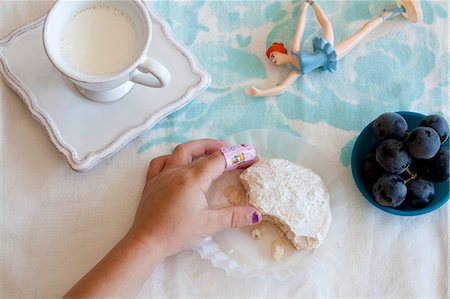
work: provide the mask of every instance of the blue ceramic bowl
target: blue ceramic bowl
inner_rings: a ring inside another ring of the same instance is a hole
[[[371,188],[364,183],[361,177],[360,168],[360,163],[363,157],[367,154],[375,151],[380,142],[376,138],[373,131],[373,121],[367,125],[357,138],[352,151],[351,164],[353,177],[356,184],[360,191],[368,201],[376,207],[386,212],[393,214],[405,216],[414,216],[428,213],[437,209],[446,203],[450,197],[449,192],[449,180],[440,183],[434,182],[435,190],[435,198],[426,207],[420,208],[415,208],[410,206],[406,203],[403,203],[399,206],[395,208],[382,206],[375,201]],[[404,117],[408,124],[408,132],[418,126],[424,115],[413,112],[396,112]],[[449,148],[449,139],[448,137],[442,146]]]

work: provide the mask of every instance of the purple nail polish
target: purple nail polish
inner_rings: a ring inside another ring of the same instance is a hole
[[[260,222],[260,216],[258,212],[256,211],[254,211],[252,215],[252,223],[254,224]]]

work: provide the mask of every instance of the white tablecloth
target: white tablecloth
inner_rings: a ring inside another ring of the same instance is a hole
[[[213,78],[212,88],[217,90],[198,97],[179,114],[164,120],[166,125],[147,133],[136,139],[116,154],[86,173],[78,173],[72,170],[51,142],[43,129],[29,114],[26,107],[19,97],[0,79],[1,135],[1,184],[0,298],[59,298],[120,239],[130,226],[139,200],[148,163],[155,156],[169,152],[180,139],[175,136],[191,139],[202,137],[223,138],[237,130],[221,131],[211,129],[211,124],[181,132],[177,124],[202,107],[206,109],[233,97],[213,98],[219,89],[237,82],[226,81],[227,76],[211,66],[207,58],[202,57],[200,61]],[[375,208],[363,199],[353,182],[348,164],[342,163],[336,171],[342,176],[343,194],[334,205],[333,217],[346,225],[331,227],[327,241],[333,243],[337,252],[329,253],[335,258],[285,281],[252,279],[244,280],[230,277],[191,251],[182,252],[162,262],[148,279],[140,293],[142,297],[401,297],[429,297],[442,298],[448,296],[448,205],[430,214],[408,218],[390,215]],[[311,143],[323,149],[331,158],[343,160],[341,151],[371,118],[358,113],[338,116],[352,118],[359,124],[348,128],[326,119],[297,119],[284,110],[284,125],[299,133]],[[0,36],[4,36],[13,30],[43,15],[51,7],[51,2],[31,1],[0,1]],[[211,2],[178,3],[188,11],[203,5],[198,22],[197,40],[182,34],[183,25],[192,22],[190,13],[182,14],[172,2],[177,17],[169,22],[183,41],[199,55],[201,50],[195,47],[199,40],[214,40],[215,29],[202,30],[202,24],[214,25],[218,16],[207,18],[207,12],[220,2]],[[391,110],[409,109],[424,113],[439,112],[448,116],[448,102],[441,102],[421,108],[421,101],[386,107]],[[369,3],[359,2],[348,12],[362,17],[347,29],[353,31],[372,14]],[[438,10],[436,2],[424,4],[428,24],[427,30],[431,30],[430,13],[444,18],[449,9]],[[231,11],[225,11],[229,18],[229,34],[233,38],[242,33],[241,46],[248,32],[233,27],[238,18]],[[216,122],[217,127],[229,125],[230,116],[225,108],[223,118],[213,113],[208,120]],[[448,25],[446,38],[442,26],[436,29],[435,34],[447,40],[447,49],[438,51],[446,53],[448,62]],[[286,1],[260,5],[275,9],[279,4],[290,8],[294,4]],[[168,137],[166,141],[142,150],[143,146],[155,139]],[[278,109],[271,110],[275,99],[258,99],[267,102],[267,111],[280,114]],[[163,3],[155,3],[155,11],[166,17]],[[345,11],[330,12],[330,19],[337,20]],[[262,35],[253,37],[253,41],[265,47]],[[372,43],[380,39],[380,34],[375,33],[367,40]],[[274,17],[265,27],[274,27],[279,20]],[[264,50],[254,48],[255,52],[264,60]],[[258,127],[250,120],[246,129]],[[270,120],[259,127],[271,127]],[[332,4],[324,1],[324,7],[333,8]],[[313,109],[314,103],[310,104],[301,109]],[[222,55],[212,50],[211,57]],[[395,32],[395,24],[387,29]],[[242,94],[241,88],[232,92]],[[380,112],[373,108],[373,116]],[[274,121],[273,126],[283,127]],[[357,63],[348,59],[347,64]],[[246,84],[252,83],[250,76]]]

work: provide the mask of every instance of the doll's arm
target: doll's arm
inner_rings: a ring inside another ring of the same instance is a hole
[[[245,91],[247,95],[255,97],[258,96],[272,96],[279,95],[285,92],[287,88],[295,82],[298,77],[300,77],[300,73],[298,71],[292,70],[280,84],[272,88],[261,90],[253,86],[248,87]]]
[[[306,25],[306,17],[307,9],[309,5],[306,1],[301,6],[300,10],[300,14],[295,34],[294,35],[291,47],[291,51],[292,53],[296,53],[301,50],[301,45]]]

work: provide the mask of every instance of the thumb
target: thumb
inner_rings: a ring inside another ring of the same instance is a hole
[[[237,228],[257,224],[262,220],[262,216],[260,212],[255,208],[251,206],[232,206],[214,210],[208,210],[209,215],[208,220],[209,234],[213,234],[220,231],[231,228]]]

